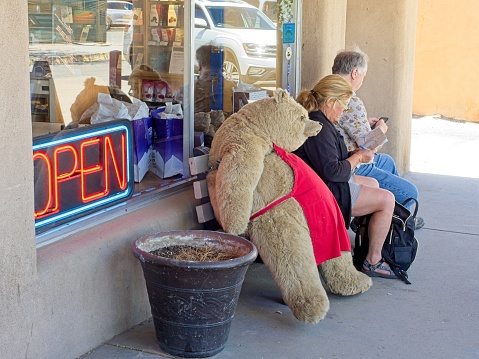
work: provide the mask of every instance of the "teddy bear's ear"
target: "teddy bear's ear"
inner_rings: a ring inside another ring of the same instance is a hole
[[[95,84],[96,78],[94,77],[89,77],[91,78],[87,78],[84,83],[84,87],[87,88],[92,88]]]
[[[285,90],[280,88],[277,88],[273,93],[273,97],[277,103],[281,103],[287,101],[290,97],[289,93]]]

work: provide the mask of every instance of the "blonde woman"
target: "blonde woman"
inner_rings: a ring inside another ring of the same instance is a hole
[[[391,192],[379,188],[378,182],[372,178],[351,175],[359,163],[368,163],[374,156],[376,150],[369,150],[359,149],[353,152],[348,152],[345,143],[334,125],[344,112],[348,110],[348,105],[353,93],[352,87],[345,79],[338,75],[329,75],[320,80],[312,90],[302,90],[297,97],[297,101],[308,111],[310,119],[322,123],[323,127],[319,134],[309,138],[295,153],[311,166],[327,185],[336,199],[343,215],[347,229],[352,216],[372,215],[369,225],[369,249],[361,271],[372,277],[397,278],[389,266],[382,257],[381,250],[389,229],[395,204],[394,196]]]

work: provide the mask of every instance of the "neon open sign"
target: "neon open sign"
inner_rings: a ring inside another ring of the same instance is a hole
[[[65,130],[57,133],[34,138],[33,147],[34,181],[34,207],[35,227],[37,232],[126,200],[132,195],[134,185],[133,176],[132,133],[130,121],[123,120],[88,126],[71,130]]]

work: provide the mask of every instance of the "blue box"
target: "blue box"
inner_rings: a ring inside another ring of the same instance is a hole
[[[133,143],[134,173],[134,181],[139,183],[150,169],[153,146],[153,140],[152,117],[147,118],[139,119],[131,121],[133,129]]]
[[[149,170],[161,178],[166,178],[180,174],[183,174],[183,118],[167,119],[161,119],[158,112],[152,111],[152,117],[153,139],[152,162]]]

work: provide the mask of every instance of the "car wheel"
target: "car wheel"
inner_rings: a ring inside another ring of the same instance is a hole
[[[226,79],[235,82],[237,85],[240,79],[240,73],[238,64],[236,59],[234,55],[230,53],[225,53],[225,55],[223,67],[223,75]]]

